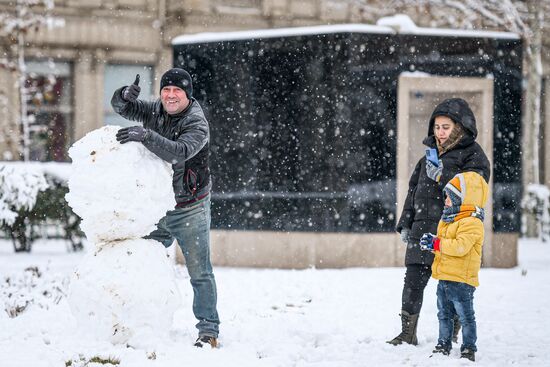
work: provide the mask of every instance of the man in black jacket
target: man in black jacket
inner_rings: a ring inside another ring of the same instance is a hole
[[[138,74],[132,85],[123,87],[115,91],[111,101],[114,110],[123,117],[133,121],[141,122],[144,126],[133,126],[120,129],[117,133],[117,140],[122,144],[129,142],[139,142],[160,158],[172,164],[173,173],[173,187],[177,204],[174,210],[170,210],[157,224],[157,229],[146,237],[160,242],[167,247],[176,239],[184,255],[194,293],[193,311],[197,321],[198,336],[195,346],[200,347],[209,344],[212,348],[216,347],[219,330],[219,319],[216,306],[217,296],[216,284],[210,260],[210,196],[211,182],[209,168],[209,126],[200,105],[192,96],[193,90],[191,77],[184,69],[174,68],[163,74],[160,85],[160,99],[150,102],[137,99],[140,91]]]

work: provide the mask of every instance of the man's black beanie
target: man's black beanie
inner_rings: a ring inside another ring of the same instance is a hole
[[[188,98],[192,98],[193,90],[192,81],[191,77],[189,73],[183,69],[179,68],[174,68],[169,70],[164,73],[161,79],[160,86],[160,90],[167,86],[174,86],[184,90]]]

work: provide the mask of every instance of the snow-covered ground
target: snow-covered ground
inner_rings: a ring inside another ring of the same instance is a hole
[[[419,325],[419,345],[394,347],[384,342],[398,333],[401,286],[404,273],[403,268],[383,268],[331,270],[310,269],[298,271],[231,268],[216,268],[221,324],[220,349],[198,349],[192,346],[196,337],[195,322],[191,311],[192,291],[185,268],[177,268],[179,286],[183,299],[183,307],[176,313],[169,340],[160,341],[154,350],[143,350],[91,340],[79,330],[64,297],[70,273],[83,258],[82,254],[67,253],[64,244],[50,241],[36,244],[31,254],[14,254],[10,242],[0,240],[0,294],[3,305],[10,300],[6,280],[32,283],[29,273],[23,278],[25,268],[36,265],[43,275],[34,283],[42,290],[25,292],[35,296],[35,303],[17,317],[11,319],[0,309],[0,367],[82,366],[93,357],[112,358],[120,361],[119,366],[137,367],[146,366],[339,366],[437,366],[468,366],[471,362],[459,359],[456,344],[450,357],[430,356],[437,337],[435,281],[431,280],[425,294],[425,302]],[[512,269],[481,269],[480,284],[475,296],[475,306],[478,325],[478,343],[477,364],[483,366],[550,366],[549,340],[550,326],[550,245],[534,241],[521,240],[519,250],[520,265]],[[58,302],[43,295],[45,289],[56,295]],[[101,364],[89,363],[90,367]]]

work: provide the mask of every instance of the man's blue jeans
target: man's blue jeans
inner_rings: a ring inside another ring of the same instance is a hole
[[[193,311],[198,322],[196,326],[199,331],[199,336],[209,336],[218,337],[220,323],[216,307],[217,301],[217,293],[215,280],[210,259],[210,195],[203,200],[185,207],[181,207],[168,211],[165,216],[159,222],[156,229],[144,238],[158,240],[166,247],[170,246],[175,238],[182,249],[194,294]]]
[[[473,306],[474,293],[476,288],[465,283],[440,280],[437,289],[437,298],[439,329],[439,334],[438,343],[450,350],[453,331],[453,319],[455,310],[459,318],[462,328],[463,344],[462,342],[461,351],[467,348],[473,351],[477,351],[476,343],[477,339],[477,334],[474,307]]]

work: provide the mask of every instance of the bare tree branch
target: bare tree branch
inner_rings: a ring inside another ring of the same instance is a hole
[[[439,26],[450,26],[454,28],[476,29],[480,27],[491,28],[513,32],[518,34],[526,40],[530,37],[529,19],[531,15],[525,2],[520,0],[393,0],[386,2],[367,0],[350,0],[366,13],[373,16],[381,16],[393,14],[402,11],[406,13],[415,10],[420,13],[428,11],[432,17],[432,24]],[[550,11],[550,0],[540,0],[543,10]]]

